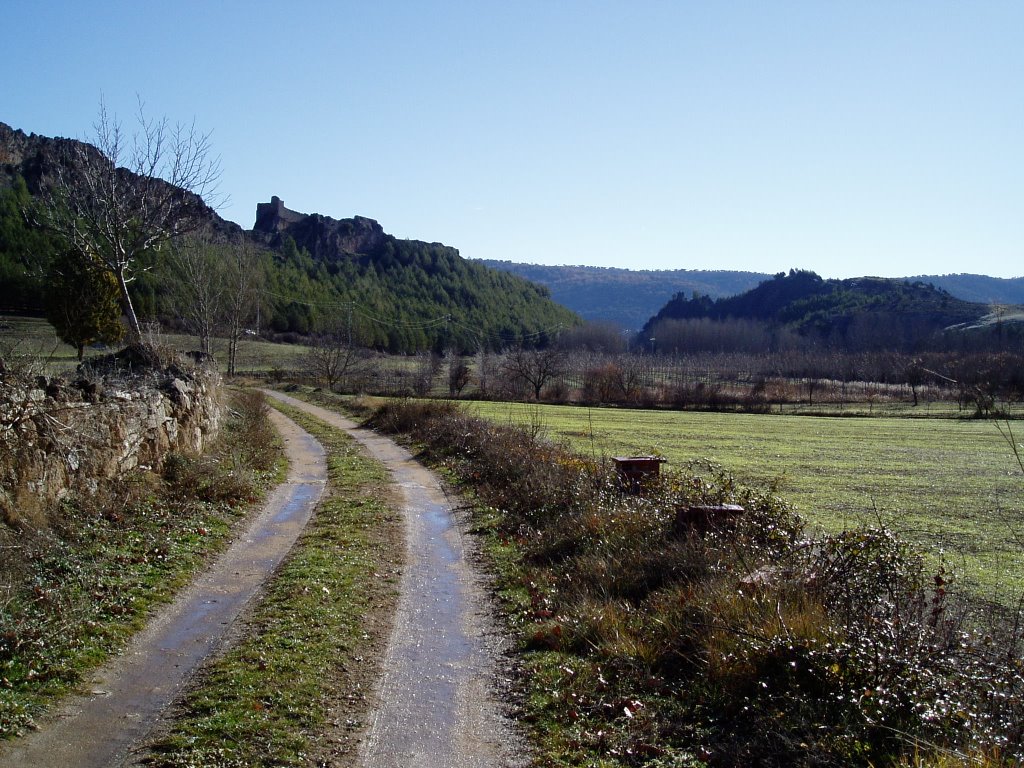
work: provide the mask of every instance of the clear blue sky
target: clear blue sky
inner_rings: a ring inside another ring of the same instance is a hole
[[[87,138],[101,98],[128,125],[139,95],[151,115],[191,122],[210,132],[223,166],[222,191],[231,197],[220,213],[249,229],[258,203],[278,194],[293,209],[341,218],[358,214],[376,219],[393,235],[455,245],[465,257],[655,269],[814,270],[827,277],[975,272],[1004,277],[1024,276],[1024,2],[969,1],[649,2],[308,2],[7,0],[3,12],[5,76],[0,84],[0,120],[30,133]]]

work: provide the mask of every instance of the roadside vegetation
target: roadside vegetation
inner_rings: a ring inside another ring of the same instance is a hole
[[[996,620],[956,597],[942,570],[928,568],[907,544],[885,527],[861,527],[811,538],[798,515],[773,493],[743,486],[717,465],[697,462],[666,474],[637,493],[627,493],[607,463],[538,437],[536,429],[468,417],[453,405],[396,400],[382,406],[370,421],[379,430],[410,435],[426,456],[475,497],[476,529],[485,536],[523,656],[523,713],[539,746],[537,765],[560,766],[922,765],[1009,764],[1024,758],[1024,675],[1019,614]],[[730,504],[742,505],[744,514],[717,520],[689,512],[693,507]]]
[[[1014,605],[1024,591],[1024,493],[1024,476],[1011,446],[1020,439],[1007,441],[994,420],[943,418],[831,418],[779,415],[634,410],[488,402],[466,403],[467,411],[500,424],[517,425],[566,443],[575,451],[594,459],[617,455],[660,454],[670,467],[682,467],[695,458],[708,458],[722,465],[747,486],[772,488],[799,512],[810,528],[835,534],[857,526],[886,525],[929,556],[932,566],[942,565],[970,584],[972,592],[1005,605]],[[1001,426],[1014,432],[1013,421]]]
[[[230,541],[234,525],[279,476],[279,442],[267,419],[262,396],[237,392],[231,396],[227,420],[216,443],[200,457],[171,454],[165,461],[162,475],[142,470],[124,475],[92,496],[69,497],[49,512],[42,526],[0,524],[0,738],[11,738],[32,727],[35,718],[58,697],[76,687],[92,669],[121,649],[129,636],[143,625],[152,607],[165,602]]]
[[[346,435],[294,409],[274,404],[313,435],[326,447],[329,466],[328,493],[299,541],[244,621],[242,636],[223,656],[207,666],[176,709],[172,730],[152,746],[148,764],[169,767],[326,765],[355,749],[378,668],[375,659],[386,644],[398,577],[397,546],[401,552],[401,520],[389,502],[387,473]]]

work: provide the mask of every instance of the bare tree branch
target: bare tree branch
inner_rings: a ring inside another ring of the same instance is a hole
[[[148,118],[140,100],[137,117],[137,130],[127,142],[120,122],[109,114],[102,100],[90,143],[71,142],[57,166],[43,224],[64,237],[83,258],[97,258],[117,282],[130,333],[137,340],[142,332],[127,287],[139,271],[147,268],[145,260],[174,238],[202,227],[213,213],[208,202],[218,203],[217,183],[221,175],[220,160],[212,155],[210,134],[202,134],[194,126],[171,126],[167,118]]]

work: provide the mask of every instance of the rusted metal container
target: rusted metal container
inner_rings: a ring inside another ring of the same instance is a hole
[[[656,456],[612,457],[621,486],[632,492],[637,492],[642,489],[643,485],[658,477],[660,473],[660,467],[666,460]]]

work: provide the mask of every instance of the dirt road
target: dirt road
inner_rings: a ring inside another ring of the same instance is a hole
[[[326,463],[322,448],[310,435],[274,411],[271,417],[284,438],[291,470],[285,483],[279,486],[256,517],[212,567],[157,616],[132,642],[125,653],[98,671],[90,681],[88,694],[72,697],[35,732],[0,749],[0,768],[105,768],[122,764],[133,747],[141,742],[196,668],[215,649],[232,622],[287,553],[309,519],[326,485]]]
[[[402,509],[406,536],[406,555],[397,610],[370,721],[360,745],[357,761],[364,768],[511,768],[526,764],[524,744],[504,712],[496,690],[503,639],[490,618],[488,598],[467,560],[465,540],[439,481],[404,449],[334,413],[275,392],[266,394],[305,410],[350,434],[388,468],[403,497]],[[289,476],[231,548],[201,577],[134,639],[125,654],[95,673],[86,695],[73,697],[31,734],[0,749],[0,768],[103,768],[124,765],[150,732],[161,725],[161,715],[202,661],[214,651],[237,616],[284,557],[307,522],[324,489],[326,473],[324,451],[312,437],[275,411],[271,416],[284,436],[291,469]]]
[[[467,560],[466,541],[440,482],[405,450],[386,438],[360,428],[337,413],[273,392],[269,394],[348,432],[389,469],[404,497],[402,506],[406,530],[406,566],[401,579],[399,603],[377,693],[377,706],[359,751],[359,765],[368,768],[397,768],[404,765],[420,768],[476,768],[525,765],[523,744],[511,722],[504,716],[495,691],[502,640],[489,617],[487,596]]]

